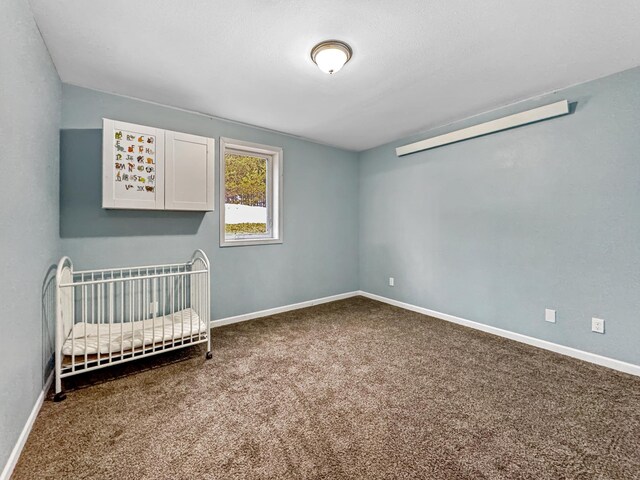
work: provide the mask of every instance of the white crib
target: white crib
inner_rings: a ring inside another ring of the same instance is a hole
[[[63,378],[167,351],[207,342],[207,359],[212,359],[209,323],[210,319],[210,263],[203,250],[197,250],[188,263],[78,271],[74,271],[72,261],[64,256],[57,265],[56,284],[55,401],[60,401],[67,397],[62,390]]]

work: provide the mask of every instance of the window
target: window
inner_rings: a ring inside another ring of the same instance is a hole
[[[283,152],[280,148],[225,138],[221,138],[220,147],[221,207],[220,246],[256,245],[263,244],[282,243],[282,170]]]

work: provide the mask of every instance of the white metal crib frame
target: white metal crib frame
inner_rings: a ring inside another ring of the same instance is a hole
[[[55,401],[65,400],[66,396],[62,391],[62,378],[185,347],[207,342],[207,359],[212,358],[210,332],[210,263],[203,250],[196,250],[190,261],[186,263],[74,271],[72,261],[64,256],[57,265],[56,282]],[[89,353],[89,340],[97,345],[97,352]],[[120,342],[120,349],[113,350],[113,338]],[[95,334],[87,333],[88,323],[95,330]],[[85,328],[76,332],[76,324]],[[71,355],[64,353],[65,344]]]

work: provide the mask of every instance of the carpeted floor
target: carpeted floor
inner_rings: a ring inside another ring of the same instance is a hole
[[[46,400],[15,470],[13,479],[100,479],[293,478],[554,479],[640,479],[640,379],[579,361],[359,297],[214,330],[214,360],[205,361],[204,350],[195,348],[85,375],[67,382],[68,399],[59,404]]]

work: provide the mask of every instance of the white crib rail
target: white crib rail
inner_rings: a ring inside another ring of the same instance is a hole
[[[60,260],[57,271],[56,358],[56,401],[64,399],[61,382],[62,378],[151,355],[201,343],[208,342],[207,358],[211,358],[209,323],[210,319],[210,263],[205,253],[198,249],[187,263],[74,271],[72,262],[67,256]]]

